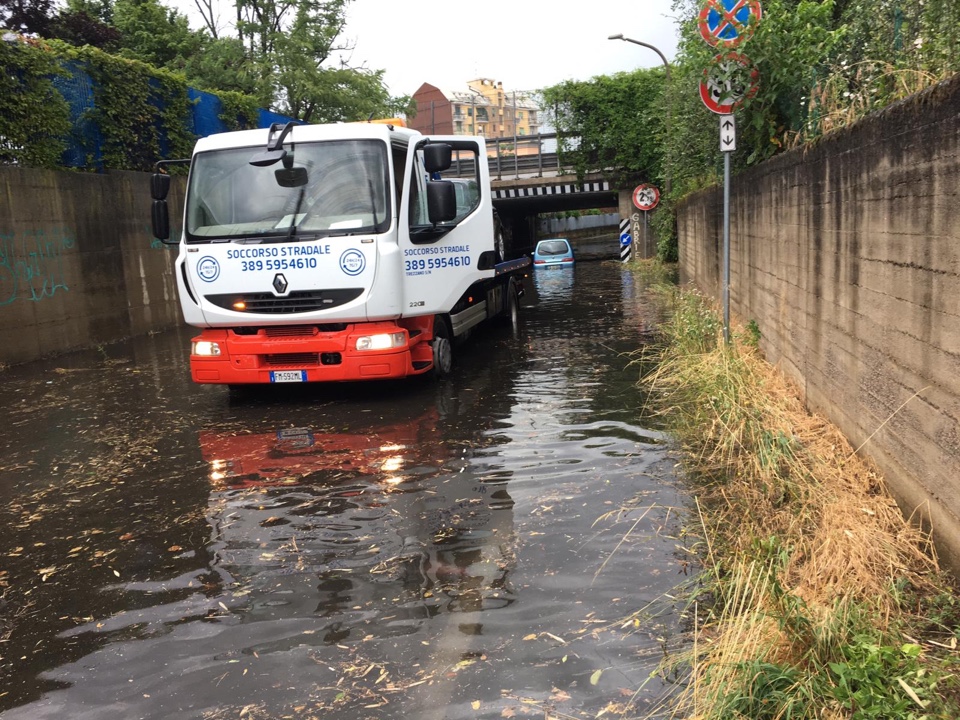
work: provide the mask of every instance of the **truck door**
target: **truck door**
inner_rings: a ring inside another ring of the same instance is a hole
[[[492,200],[485,145],[482,139],[451,136],[433,137],[420,140],[407,155],[407,186],[400,204],[399,243],[403,257],[404,315],[417,315],[447,313],[474,282],[494,276],[494,237]],[[428,215],[427,194],[428,184],[437,182],[458,184],[456,217],[448,221],[431,222]],[[453,149],[453,163],[449,169],[441,173],[442,178],[431,177],[424,164],[422,147],[431,141],[449,144]]]

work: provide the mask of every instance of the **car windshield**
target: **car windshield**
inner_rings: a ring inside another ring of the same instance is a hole
[[[546,241],[539,244],[537,251],[539,255],[563,255],[568,253],[569,249],[567,243],[561,239],[556,241]]]
[[[226,238],[265,237],[310,237],[385,232],[390,225],[389,188],[386,144],[373,140],[302,143],[287,147],[288,157],[267,167],[251,165],[249,160],[263,148],[244,148],[210,151],[197,154],[192,163],[186,207],[186,241],[197,243]]]

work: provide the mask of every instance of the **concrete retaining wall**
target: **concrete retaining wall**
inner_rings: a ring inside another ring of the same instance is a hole
[[[182,322],[173,271],[176,250],[153,240],[150,225],[149,173],[129,172],[88,174],[0,166],[0,333],[5,340],[0,345],[0,364],[22,363],[50,354],[88,347],[174,326]],[[182,203],[182,183],[175,183],[171,198],[172,219],[178,227]]]
[[[960,569],[960,219],[960,75],[802,150],[789,152],[734,178],[731,184],[731,312],[742,320],[756,320],[762,333],[761,349],[799,383],[809,408],[828,417],[879,467],[904,511],[931,520],[942,559],[955,570]],[[714,296],[720,298],[720,249],[722,238],[722,188],[693,196],[680,207],[678,219],[682,276]]]

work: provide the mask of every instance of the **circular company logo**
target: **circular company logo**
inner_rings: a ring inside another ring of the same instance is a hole
[[[356,276],[363,272],[365,265],[365,257],[361,252],[355,249],[349,249],[342,254],[339,261],[340,266],[343,272],[351,276]]]
[[[220,267],[216,259],[210,256],[204,256],[197,262],[197,272],[200,278],[206,282],[213,282],[219,277]]]

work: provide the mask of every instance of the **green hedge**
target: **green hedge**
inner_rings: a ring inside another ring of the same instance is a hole
[[[84,170],[124,169],[148,171],[160,157],[188,157],[197,138],[191,130],[193,122],[189,88],[184,77],[134,60],[117,57],[89,46],[78,48],[56,40],[43,41],[18,38],[15,42],[0,42],[0,147],[0,163],[37,167],[63,167],[63,153],[69,148],[82,148],[83,160],[70,164]],[[213,93],[222,101],[220,119],[229,130],[257,127],[258,103],[254,98],[233,92]],[[93,82],[93,107],[72,118],[69,103],[55,85],[54,78],[70,78],[73,68],[83,69]],[[89,130],[91,123],[99,133],[99,143]]]

